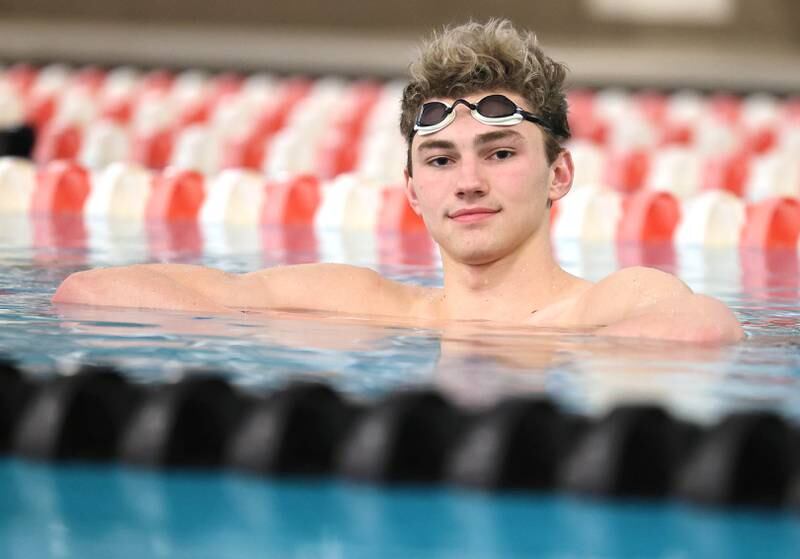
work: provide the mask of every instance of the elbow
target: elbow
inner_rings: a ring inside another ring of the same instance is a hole
[[[719,344],[730,344],[739,342],[745,338],[744,330],[732,310],[722,302],[710,296],[693,294],[687,300],[690,304],[677,313],[671,331],[671,338],[676,340],[700,343]]]
[[[737,321],[735,329],[732,329],[731,333],[721,340],[721,341],[729,343],[736,343],[741,341],[745,338],[745,334],[743,329]]]
[[[129,271],[123,268],[99,268],[74,273],[67,277],[57,289],[50,302],[61,304],[75,304],[109,306],[130,306],[137,298],[139,289],[130,281],[131,277]]]
[[[666,301],[660,308],[630,317],[598,329],[596,333],[601,335],[610,336],[648,338],[672,341],[717,344],[726,344],[740,342],[745,336],[742,327],[732,311],[722,302],[707,296],[694,294],[675,301]]]
[[[730,310],[726,308],[728,317],[723,324],[722,330],[719,337],[719,341],[733,343],[741,341],[745,338],[745,333],[739,321]]]
[[[94,271],[84,271],[74,273],[69,276],[60,284],[51,300],[54,303],[78,303],[89,304],[92,292],[87,285],[91,283],[90,275]]]
[[[732,316],[730,323],[725,326],[720,333],[716,341],[724,343],[735,343],[741,341],[745,338],[745,334],[743,328],[736,318]]]
[[[674,338],[679,340],[700,343],[723,344],[730,344],[739,342],[744,339],[745,335],[743,328],[733,312],[722,302],[707,296],[698,295],[692,297],[697,301],[700,312],[696,314],[687,313],[682,320],[675,324],[674,331]]]
[[[704,320],[698,322],[705,323],[707,327],[700,330],[702,334],[705,329],[705,336],[701,335],[697,341],[724,343],[735,343],[741,341],[745,336],[744,330],[733,312],[722,302],[714,298],[702,295],[694,295],[704,312]]]
[[[674,338],[679,340],[700,343],[725,344],[737,343],[745,337],[744,331],[734,317],[731,322],[703,325],[699,324],[693,328],[691,327],[687,328],[681,334],[677,334]]]
[[[55,304],[75,304],[132,308],[163,309],[183,311],[228,312],[228,308],[201,290],[183,284],[171,277],[159,272],[150,265],[117,268],[97,269],[75,273],[67,277],[57,289],[51,300]]]

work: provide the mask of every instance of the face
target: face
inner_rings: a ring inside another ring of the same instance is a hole
[[[525,121],[512,126],[493,126],[480,123],[470,115],[468,107],[460,104],[455,108],[456,118],[450,125],[435,133],[423,136],[416,134],[410,147],[414,176],[406,176],[406,191],[412,207],[424,220],[428,229],[447,257],[466,264],[477,265],[490,263],[513,253],[546,230],[547,200],[562,198],[570,188],[572,179],[572,163],[568,152],[563,152],[552,164],[548,164],[544,144],[544,133],[536,124]],[[464,98],[474,104],[490,93],[502,93],[524,109],[530,109],[520,96],[506,92],[482,92]],[[433,99],[451,105],[454,99]]]

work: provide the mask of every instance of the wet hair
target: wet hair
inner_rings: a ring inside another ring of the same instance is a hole
[[[484,23],[472,22],[456,26],[447,26],[422,43],[418,58],[409,66],[410,80],[403,93],[400,129],[408,144],[407,170],[411,174],[411,154],[410,149],[414,124],[422,104],[432,98],[459,98],[485,91],[508,91],[521,96],[528,104],[528,109],[548,123],[549,130],[543,128],[547,161],[551,164],[562,150],[561,143],[570,137],[564,83],[567,71],[564,65],[554,61],[542,52],[533,31],[518,31],[508,19],[491,19]]]

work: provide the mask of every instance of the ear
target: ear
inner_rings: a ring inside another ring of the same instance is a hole
[[[418,215],[421,215],[421,212],[419,208],[419,204],[417,195],[415,190],[413,177],[410,176],[407,169],[404,169],[405,191],[409,204],[414,212]]]
[[[571,154],[568,149],[563,149],[551,165],[550,171],[551,180],[550,180],[548,196],[550,200],[554,201],[563,198],[570,190],[573,182],[574,174],[574,168]]]

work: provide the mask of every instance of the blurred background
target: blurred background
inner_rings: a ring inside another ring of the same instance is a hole
[[[570,197],[581,216],[564,206],[562,225],[595,223],[582,208],[613,201],[638,191],[652,201],[668,190],[672,209],[664,214],[658,239],[713,245],[709,230],[719,231],[727,245],[739,244],[746,213],[743,205],[788,197],[765,209],[777,234],[759,237],[758,245],[797,247],[800,211],[800,3],[789,0],[600,0],[453,2],[362,3],[355,0],[272,2],[106,1],[0,0],[0,154],[30,157],[38,166],[68,159],[94,171],[125,162],[124,176],[139,175],[143,184],[167,167],[197,171],[209,178],[229,169],[259,172],[270,179],[311,174],[324,182],[342,176],[384,187],[401,185],[406,146],[397,131],[397,109],[408,67],[422,38],[447,24],[507,16],[520,28],[534,30],[549,56],[569,66],[571,148],[577,171],[575,186],[603,187],[582,192],[593,202],[587,206],[576,193]],[[13,172],[0,170],[0,209],[45,214],[86,210],[84,198],[75,198],[75,208],[41,207],[33,170],[16,161]],[[608,241],[619,236],[605,210],[597,210],[604,234],[594,224],[568,231],[556,226],[554,236]],[[389,229],[422,227],[398,190],[391,195],[396,222],[378,221]],[[222,202],[186,195],[183,218],[197,219],[201,199],[204,207],[219,208]],[[714,202],[699,211],[706,228],[694,224],[688,201],[708,191]],[[359,225],[371,229],[362,216],[379,214],[353,210],[354,217],[337,217],[332,227]],[[309,209],[318,226],[328,213]],[[694,240],[674,230],[679,220]],[[365,195],[371,208],[375,192],[367,187]],[[128,216],[130,205],[122,202],[118,211]],[[8,178],[22,172],[28,179]]]
[[[279,386],[293,379],[320,378],[362,399],[414,386],[435,386],[467,405],[486,405],[506,395],[544,394],[569,411],[598,415],[624,401],[661,404],[678,417],[707,424],[728,413],[767,409],[798,423],[800,416],[800,38],[800,3],[792,0],[519,0],[374,3],[351,0],[238,1],[0,0],[0,157],[0,175],[0,348],[34,371],[75,370],[82,364],[118,364],[134,382],[170,382],[180,370],[220,370],[241,387]],[[435,286],[443,283],[440,254],[406,201],[403,178],[407,147],[396,126],[403,80],[420,38],[441,25],[495,16],[536,31],[547,53],[570,66],[570,148],[577,172],[572,192],[555,205],[550,218],[555,253],[567,272],[596,281],[625,266],[647,265],[681,276],[694,290],[720,298],[736,312],[751,339],[734,346],[685,348],[638,340],[624,344],[578,334],[530,335],[523,328],[487,327],[482,321],[444,331],[294,312],[201,319],[169,312],[53,306],[49,299],[67,274],[93,267],[167,261],[206,265],[233,272],[308,262],[339,262],[371,267],[398,281]],[[359,488],[336,484],[255,483],[223,476],[164,475],[130,470],[31,467],[25,462],[0,459],[0,557],[290,556],[295,557],[764,557],[796,557],[800,542],[796,514],[748,515],[634,501],[615,507],[602,502],[447,491]],[[709,501],[760,500],[759,484],[775,503],[800,503],[800,472],[787,465],[796,436],[775,421],[775,434],[760,428],[713,431],[700,448],[723,453],[714,468],[743,463],[741,476],[706,468],[708,459],[674,459],[675,479],[713,479]],[[570,464],[619,455],[616,434],[599,423],[602,439],[590,436]],[[577,475],[568,492],[616,495],[622,483],[596,490]],[[581,469],[591,479],[617,479],[615,466]],[[768,447],[763,470],[744,453],[757,453]],[[649,425],[624,431],[652,438]],[[683,499],[705,503],[704,489]]]
[[[0,0],[0,62],[132,64],[142,67],[196,68],[253,71],[387,77],[402,77],[419,38],[441,24],[498,16],[511,17],[519,26],[533,28],[551,55],[569,65],[574,85],[681,87],[786,93],[800,88],[800,4],[791,0],[565,0],[555,1],[501,0],[489,3],[467,0],[434,3],[426,0],[407,0],[401,3],[367,3],[356,0],[271,2],[240,0],[235,2],[82,0],[67,3],[54,0]]]

